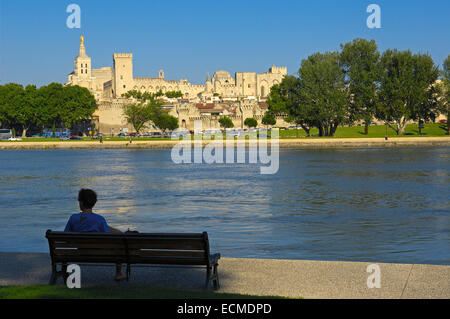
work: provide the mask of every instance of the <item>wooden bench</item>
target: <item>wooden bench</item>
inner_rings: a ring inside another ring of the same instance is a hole
[[[210,254],[209,243],[207,232],[199,233],[86,233],[58,232],[47,230],[46,235],[49,245],[52,267],[52,274],[50,280],[51,285],[56,283],[58,276],[67,277],[67,265],[71,263],[106,264],[126,264],[126,279],[129,280],[132,265],[138,264],[163,266],[168,265],[177,265],[177,267],[206,267],[206,278],[205,289],[212,282],[215,290],[220,288],[217,268],[220,254]],[[57,270],[57,264],[61,265],[61,270]]]

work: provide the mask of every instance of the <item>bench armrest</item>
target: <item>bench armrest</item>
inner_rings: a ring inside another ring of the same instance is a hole
[[[218,260],[219,260],[221,256],[220,253],[217,253],[210,256],[210,264],[213,266],[217,264],[218,264]]]

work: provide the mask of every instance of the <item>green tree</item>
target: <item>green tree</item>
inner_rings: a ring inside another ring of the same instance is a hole
[[[155,93],[147,92],[143,92],[135,90],[131,90],[121,95],[123,96],[121,97],[129,98],[133,98],[140,102],[148,102],[155,103],[157,102],[162,103],[159,98],[164,95],[161,90]]]
[[[439,98],[441,95],[440,86],[436,85],[440,72],[438,66],[434,64],[431,56],[424,54],[416,54],[414,57],[414,76],[413,98],[411,102],[412,114],[412,119],[419,122],[419,134],[421,134],[421,128],[420,121],[434,121],[439,113],[439,106],[441,102]]]
[[[438,108],[436,86],[434,86],[438,76],[438,69],[434,64],[430,56],[426,55],[414,55],[409,51],[386,50],[381,58],[381,65],[382,69],[380,90],[379,94],[380,102],[377,112],[377,117],[394,124],[388,124],[396,131],[397,135],[403,134],[408,121],[413,120],[426,120],[434,118],[437,108]]]
[[[180,91],[169,91],[165,93],[165,96],[168,98],[182,98],[183,96],[182,92]]]
[[[127,123],[131,124],[137,133],[139,133],[147,122],[148,122],[152,119],[154,111],[154,106],[150,103],[148,104],[140,102],[141,103],[129,103],[124,105],[123,110],[124,115]]]
[[[174,130],[179,127],[178,120],[177,118],[171,115],[164,111],[158,111],[152,116],[152,120],[156,127],[157,127],[162,130],[163,134],[164,133],[168,130],[170,131]]]
[[[450,116],[450,54],[444,61],[443,64],[442,76],[442,80],[440,85],[441,89],[441,102],[439,106],[439,110],[441,114],[445,114],[447,117],[447,135],[450,135],[450,120],[449,122]]]
[[[62,92],[62,100],[59,106],[59,119],[64,126],[70,128],[75,124],[84,121],[92,119],[92,115],[97,108],[96,100],[89,90],[86,88],[76,85],[74,86],[67,86],[63,87]]]
[[[298,117],[303,119],[315,126],[318,127],[320,136],[333,136],[339,124],[345,121],[347,117],[347,94],[344,85],[344,72],[340,65],[340,54],[336,52],[315,53],[302,61],[299,71],[299,82],[298,89],[295,93],[295,97],[297,101],[290,112],[295,114],[298,113]]]
[[[42,127],[52,127],[56,128],[60,121],[61,111],[60,107],[63,100],[63,86],[59,83],[50,83],[49,85],[43,86],[39,88],[36,100],[38,112],[38,115],[36,120],[38,125]]]
[[[273,112],[267,111],[264,115],[262,119],[262,124],[263,124],[267,126],[272,126],[276,124],[276,119],[272,113]]]
[[[311,122],[311,118],[307,113],[305,107],[301,104],[299,99],[300,81],[297,77],[290,75],[284,77],[281,83],[273,86],[270,91],[267,102],[269,106],[269,111],[274,120],[276,116],[286,116],[285,120],[290,123],[294,123],[301,126],[309,137],[310,127],[314,124]],[[267,124],[271,126],[276,124]]]
[[[258,124],[257,120],[253,118],[246,118],[244,122],[244,126],[245,125],[250,128],[255,128]]]
[[[2,126],[13,126],[17,124],[18,120],[19,114],[25,99],[25,92],[23,86],[18,84],[13,83],[10,83],[0,86],[0,117],[2,121]]]
[[[22,85],[11,83],[1,86],[0,86],[0,117],[3,124],[16,128],[22,131],[22,137],[25,137],[28,129],[32,126],[36,124],[38,115],[37,104],[37,90],[35,85],[29,85],[24,89]]]
[[[373,119],[376,113],[377,97],[377,90],[379,85],[380,75],[380,54],[378,51],[377,46],[374,40],[369,41],[365,39],[355,39],[345,45],[341,44],[341,61],[345,76],[346,83],[349,93],[349,121],[352,122],[361,120],[365,120],[365,134],[368,134],[369,124]]]
[[[218,121],[221,127],[226,128],[233,128],[234,126],[233,122],[232,121],[229,117],[223,116]]]

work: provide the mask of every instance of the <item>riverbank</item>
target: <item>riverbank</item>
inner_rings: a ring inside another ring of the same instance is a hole
[[[220,293],[232,293],[265,296],[280,296],[292,298],[330,298],[334,299],[379,298],[450,298],[450,266],[438,266],[432,265],[376,263],[381,271],[380,288],[367,288],[368,277],[374,272],[367,272],[367,267],[374,263],[354,262],[264,259],[230,258],[223,257],[219,262],[219,273],[221,285]],[[145,285],[151,287],[162,287],[178,289],[203,289],[205,269],[187,269],[132,267],[130,282],[113,282],[114,266],[82,267],[81,287],[104,285],[121,286]],[[46,285],[50,277],[51,270],[49,253],[0,253],[0,286]],[[62,279],[57,283],[62,286]]]
[[[278,140],[278,144],[280,148],[328,148],[351,147],[355,148],[374,147],[406,147],[429,146],[450,146],[450,137],[424,137],[394,137],[387,140],[383,138],[287,138]],[[104,140],[103,143],[94,140],[92,141],[52,141],[46,142],[42,141],[34,142],[29,141],[5,142],[0,142],[0,149],[6,150],[7,149],[171,149],[178,143],[191,143],[193,148],[195,142],[187,141],[165,140],[133,140],[130,144],[130,140],[116,141],[112,141]],[[208,140],[201,140],[203,146],[212,142]],[[246,146],[256,142],[247,140]],[[272,140],[268,139],[268,145],[270,146]],[[236,140],[234,145],[237,145]]]

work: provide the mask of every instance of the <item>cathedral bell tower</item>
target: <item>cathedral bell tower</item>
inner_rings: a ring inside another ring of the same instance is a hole
[[[74,63],[74,70],[75,74],[79,79],[83,79],[90,80],[91,76],[91,59],[90,57],[86,55],[86,52],[84,42],[84,38],[82,34],[80,38],[79,55],[75,58]]]

